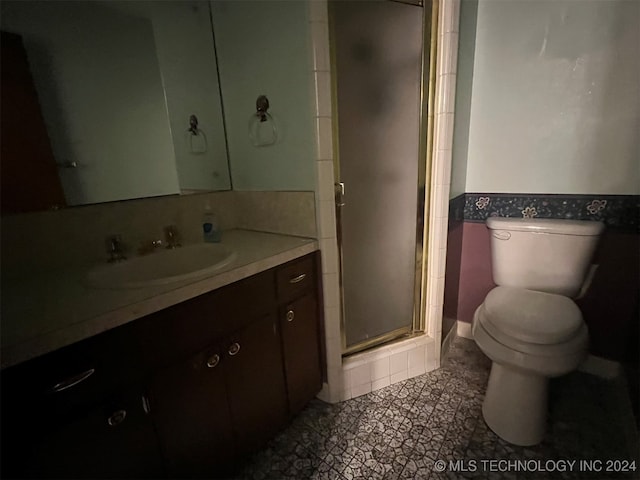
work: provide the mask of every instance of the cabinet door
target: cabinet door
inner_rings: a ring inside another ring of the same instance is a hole
[[[297,413],[321,390],[322,382],[319,336],[316,299],[314,295],[309,294],[285,306],[280,313],[280,323],[281,327],[289,405],[291,413]]]
[[[213,347],[194,356],[187,361],[162,370],[155,375],[152,390],[152,408],[167,470],[170,476],[185,477],[214,477],[222,474],[221,466],[230,462],[234,455],[233,441],[224,374],[224,360],[219,349]]]
[[[100,404],[80,411],[71,418],[45,420],[45,412],[40,412],[44,429],[37,425],[30,425],[32,437],[28,443],[23,443],[23,464],[14,466],[14,471],[8,472],[10,476],[58,478],[157,478],[163,475],[162,461],[153,423],[150,417],[146,397],[138,389],[113,395]],[[56,416],[56,410],[49,410],[46,415]]]
[[[276,315],[271,314],[253,322],[230,338],[226,352],[225,367],[231,412],[238,446],[243,452],[258,448],[277,432],[286,421],[286,390],[283,369],[281,348]]]

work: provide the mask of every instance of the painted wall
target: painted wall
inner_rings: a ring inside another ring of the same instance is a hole
[[[640,54],[640,1],[561,0],[546,2],[527,0],[515,2],[490,0],[478,2],[468,140],[466,192],[640,194]],[[472,22],[462,20],[461,39],[472,29]],[[461,146],[454,167],[464,165]],[[463,1],[463,13],[473,9]]]
[[[234,190],[315,190],[315,132],[314,122],[311,36],[307,2],[273,1],[213,1],[212,8],[227,130],[227,134]],[[269,112],[275,117],[278,128],[278,141],[274,146],[254,147],[248,134],[250,116],[256,112],[256,98],[262,94],[267,95],[271,106]]]
[[[458,44],[457,74],[456,81],[454,130],[452,154],[450,200],[466,192],[467,163],[473,79],[476,33],[476,24],[478,5],[478,0],[465,0],[460,3],[460,16]]]

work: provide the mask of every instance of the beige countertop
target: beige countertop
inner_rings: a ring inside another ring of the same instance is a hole
[[[224,233],[222,243],[235,251],[237,256],[233,262],[211,275],[165,285],[125,289],[94,288],[87,285],[86,274],[93,265],[49,272],[41,272],[24,277],[3,275],[1,305],[1,367],[5,368],[33,358],[79,341],[181,302],[232,283],[317,250],[317,240],[307,238],[243,230],[231,230]]]

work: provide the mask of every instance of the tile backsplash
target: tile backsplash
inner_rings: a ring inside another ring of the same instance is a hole
[[[126,249],[134,253],[141,243],[163,238],[163,226],[176,225],[183,243],[188,244],[202,241],[201,225],[203,212],[208,204],[217,217],[223,230],[242,228],[316,238],[314,192],[243,192],[229,191],[183,196],[167,196],[68,208],[59,210],[8,216],[0,218],[1,232],[1,258],[3,275],[18,272],[22,273],[105,261],[105,240],[108,235],[120,234]]]

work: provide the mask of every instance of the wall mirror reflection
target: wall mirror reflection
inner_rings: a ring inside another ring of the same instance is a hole
[[[181,1],[135,2],[117,1],[7,1],[0,3],[0,27],[2,31],[2,212],[17,212],[155,196],[230,189],[229,168],[209,2]]]

